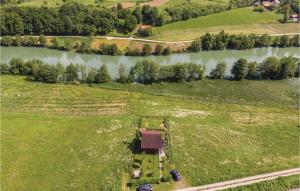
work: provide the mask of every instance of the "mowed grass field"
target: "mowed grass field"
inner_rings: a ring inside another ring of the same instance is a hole
[[[236,34],[241,33],[260,33],[258,34],[267,33],[271,34],[280,33],[290,33],[299,31],[299,24],[280,24],[279,19],[281,19],[283,16],[274,12],[266,11],[262,13],[257,12],[253,11],[252,7],[247,8],[243,8],[235,9],[216,14],[209,15],[191,19],[184,21],[175,22],[170,24],[163,25],[162,27],[155,27],[156,36],[151,37],[155,39],[170,40],[191,40],[199,37],[207,32],[217,33],[223,30],[227,32]]]
[[[108,84],[90,86],[84,85],[47,84],[27,81],[24,77],[12,76],[1,76],[1,136],[2,155],[1,190],[5,191],[18,190],[126,190],[126,183],[128,179],[127,168],[133,158],[129,146],[136,132],[135,121],[141,116],[147,116],[160,117],[169,116],[171,124],[172,159],[175,166],[183,175],[183,181],[179,184],[157,186],[155,190],[164,190],[186,186],[200,185],[230,179],[291,168],[298,166],[298,100],[298,83],[297,79],[280,81],[250,81],[234,82],[219,80],[213,81],[209,80],[192,83],[172,84],[167,83],[152,85],[130,85]]]

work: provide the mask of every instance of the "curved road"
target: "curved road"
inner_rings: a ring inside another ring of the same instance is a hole
[[[227,181],[217,183],[206,185],[196,187],[192,187],[174,190],[177,191],[214,191],[237,187],[240,186],[248,185],[264,181],[275,179],[279,177],[283,177],[287,176],[296,175],[300,174],[300,168],[294,168],[296,169],[292,169],[274,172],[272,173],[264,174],[248,177],[238,179]]]

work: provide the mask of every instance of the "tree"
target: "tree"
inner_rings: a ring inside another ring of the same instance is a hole
[[[149,28],[143,29],[139,29],[138,31],[138,35],[142,37],[148,37],[152,35],[153,33],[152,29],[150,26]]]
[[[188,78],[188,72],[187,68],[185,64],[177,64],[173,66],[174,73],[174,77],[173,78],[175,82],[183,82],[187,80]]]
[[[292,46],[296,47],[300,47],[300,35],[296,35],[292,37],[294,38],[291,39],[291,42]]]
[[[169,46],[165,48],[162,54],[163,55],[169,55],[171,52],[171,50]]]
[[[78,67],[75,65],[71,63],[71,64],[66,67],[66,80],[72,82],[78,81],[79,80],[78,71]]]
[[[194,40],[188,48],[188,51],[193,52],[199,52],[201,49],[201,41],[199,40],[195,40],[195,42]]]
[[[279,77],[280,69],[280,63],[276,57],[268,57],[261,63],[259,68],[260,74],[263,79],[273,79],[273,80],[278,78]]]
[[[143,47],[142,52],[143,56],[147,56],[151,55],[152,49],[151,45],[147,43],[145,43]]]
[[[231,71],[231,73],[233,76],[235,80],[241,80],[245,79],[247,72],[248,67],[248,63],[246,59],[242,58],[240,59],[235,62]]]
[[[39,45],[42,47],[46,47],[47,45],[47,41],[45,35],[40,35],[39,38]]]
[[[105,64],[101,66],[100,71],[99,69],[95,77],[95,82],[98,83],[107,83],[111,82],[111,77],[108,72],[106,65]]]
[[[122,27],[122,29],[123,33],[128,34],[126,33],[132,32],[135,28],[137,24],[137,20],[135,16],[129,15],[131,16],[129,16],[125,19],[124,24]]]
[[[154,54],[157,55],[162,55],[164,50],[163,46],[161,44],[157,44],[155,48]]]
[[[248,69],[246,77],[248,79],[257,79],[258,75],[257,70],[257,62],[249,62],[248,65]]]
[[[290,78],[294,77],[295,74],[297,69],[297,65],[296,61],[293,57],[289,56],[290,57],[284,57],[279,60],[281,68],[280,69],[280,78],[283,79]]]
[[[143,17],[141,8],[138,6],[138,8],[137,6],[133,12],[133,15],[136,17],[137,21],[137,23],[141,23],[142,21],[142,19]]]
[[[187,73],[188,75],[186,80],[188,81],[192,81],[199,80],[203,78],[203,74],[204,72],[201,66],[202,65],[200,65],[193,63],[188,63],[187,65],[186,63]]]
[[[213,37],[210,33],[206,33],[205,35],[201,37],[202,49],[203,50],[211,50],[213,46],[214,41]]]
[[[20,35],[24,33],[24,24],[22,18],[16,13],[12,11],[8,11],[1,15],[1,35],[14,35],[18,34]]]
[[[9,73],[9,68],[8,64],[4,63],[1,63],[0,66],[0,73],[1,75],[5,74],[9,74],[10,72]]]
[[[121,64],[120,63],[118,74],[119,72],[119,79],[118,77],[117,82],[124,84],[128,82],[127,77],[126,69],[125,65]]]
[[[279,48],[280,47],[284,47],[282,48],[286,47],[289,47],[290,46],[289,39],[287,35],[282,35],[280,38]]]
[[[96,76],[97,74],[97,70],[95,68],[91,68],[88,74],[86,81],[88,83],[95,83]]]
[[[1,39],[1,45],[4,46],[11,46],[13,43],[13,38],[10,36],[3,36]]]
[[[10,64],[9,71],[11,74],[16,75],[25,75],[26,70],[24,61],[20,58],[14,58],[8,63]]]
[[[134,75],[134,77],[138,82],[148,84],[153,83],[157,81],[159,76],[159,66],[158,64],[153,62],[154,61],[142,60],[144,61],[137,62],[133,68],[132,74]]]
[[[226,68],[226,64],[225,62],[221,62],[217,64],[216,68],[211,71],[210,76],[211,79],[223,79],[224,77],[225,72]]]
[[[16,35],[14,39],[13,37],[12,45],[15,46],[21,46],[22,44],[22,37],[20,35]]]

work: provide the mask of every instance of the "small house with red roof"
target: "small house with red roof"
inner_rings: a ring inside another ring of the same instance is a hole
[[[141,132],[141,148],[144,152],[149,153],[153,153],[153,154],[157,153],[161,153],[163,148],[163,142],[162,138],[161,131],[153,130],[149,130],[143,129],[139,132]]]

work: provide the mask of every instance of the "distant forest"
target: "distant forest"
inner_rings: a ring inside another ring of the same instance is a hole
[[[94,7],[72,2],[65,3],[58,7],[51,8],[46,6],[38,7],[24,7],[12,6],[2,7],[1,12],[0,10],[2,21],[0,24],[1,28],[1,36],[6,35],[38,35],[42,34],[47,35],[105,35],[113,31],[125,34],[131,33],[136,28],[138,24],[142,24],[154,26],[160,26],[167,23],[174,22],[221,12],[234,8],[249,6],[252,4],[252,0],[245,1],[239,0],[231,0],[229,4],[201,5],[197,3],[190,2],[181,4],[176,6],[170,6],[163,10],[147,5],[141,6],[143,7],[138,6],[134,8],[124,9],[121,4],[110,8],[100,7]],[[1,5],[8,2],[1,0]]]

